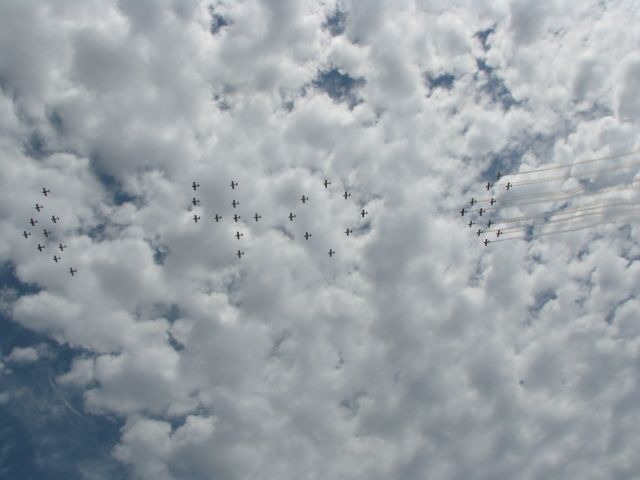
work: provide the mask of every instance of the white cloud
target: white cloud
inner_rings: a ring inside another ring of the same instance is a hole
[[[81,393],[84,410],[123,422],[118,444],[105,446],[138,478],[423,478],[426,470],[431,478],[627,478],[638,470],[637,356],[638,228],[631,222],[484,246],[455,213],[471,198],[487,199],[482,185],[498,170],[522,171],[637,150],[638,64],[633,3],[571,5],[528,2],[416,2],[338,3],[345,16],[345,33],[334,37],[321,26],[336,7],[334,2],[218,2],[212,8],[227,23],[212,34],[207,2],[67,2],[53,5],[10,2],[0,7],[0,167],[0,251],[26,292],[2,291],[2,301],[16,323],[78,349],[67,371],[56,372],[57,385]],[[563,183],[543,185],[540,195],[562,188],[621,186],[637,173],[631,156],[632,169],[608,172],[606,162],[588,185],[566,175]],[[360,81],[347,96],[332,95],[318,74],[334,68]],[[40,357],[37,350],[16,348],[4,361]],[[546,205],[513,205],[513,216],[545,210]],[[66,244],[60,265],[51,260],[59,242]],[[49,241],[42,236],[44,226],[55,233]],[[193,196],[202,202],[189,210]]]

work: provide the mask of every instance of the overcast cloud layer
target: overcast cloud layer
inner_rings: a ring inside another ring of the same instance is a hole
[[[0,0],[0,248],[5,282],[1,297],[5,335],[0,354],[0,408],[13,426],[1,429],[0,476],[17,479],[24,459],[70,478],[211,479],[630,479],[640,476],[640,252],[638,223],[612,223],[567,234],[482,246],[456,213],[499,170],[513,172],[640,149],[640,17],[636,1],[309,1],[50,1]],[[611,186],[634,178],[636,170],[595,180]],[[54,232],[42,254],[35,247],[45,226]],[[67,245],[59,265],[50,260],[59,241]],[[189,210],[195,179],[201,204]]]

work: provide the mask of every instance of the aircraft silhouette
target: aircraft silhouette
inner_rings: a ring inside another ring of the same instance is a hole
[[[194,214],[193,218],[195,223],[197,223],[200,219],[201,217],[195,214]]]
[[[30,220],[31,225],[34,226],[35,226],[36,223],[38,223],[38,221],[33,219],[32,217]]]
[[[196,197],[193,197],[191,202],[193,206],[197,206],[200,202],[200,200],[195,198]]]
[[[239,259],[243,256],[241,255],[244,255],[244,251],[238,250],[236,255],[237,255]]]
[[[39,242],[37,248],[41,253],[44,250],[45,246],[40,244]]]
[[[239,206],[239,202],[234,199],[232,202],[233,209],[234,207],[235,209],[238,204]]]
[[[487,228],[490,228],[493,223],[492,220],[489,220],[487,223]]]
[[[509,181],[506,186],[506,189],[509,190],[511,190],[509,189],[513,186]]]
[[[477,234],[478,238],[483,232],[483,231],[482,229],[478,229]]]
[[[485,211],[485,210],[482,206],[478,211],[479,215],[482,216]]]
[[[460,212],[461,216],[464,216],[466,212],[466,209],[464,208],[462,208]]]
[[[332,183],[327,181],[329,180],[325,179],[323,183],[325,188],[328,188],[328,184],[329,185]]]
[[[490,188],[492,187],[492,185],[489,181],[486,185],[486,189],[487,191],[491,189]]]
[[[255,221],[258,222],[261,217],[261,215],[258,215],[257,211],[254,216]]]
[[[242,217],[236,214],[234,214],[234,218],[233,216],[235,222],[236,222],[237,224],[238,220]]]
[[[308,232],[306,232],[304,236],[307,241],[312,235]]]
[[[470,229],[473,225],[474,223],[471,219],[468,224],[468,226]]]
[[[75,269],[72,267],[70,267],[69,272],[72,276],[74,276],[76,272],[77,274],[77,269]]]
[[[296,214],[295,216],[291,211],[289,215],[289,220],[292,221],[293,221],[293,218],[296,218]]]
[[[484,245],[487,246],[490,242],[490,240],[489,239],[485,239],[484,241]]]
[[[242,233],[238,231],[237,231],[235,236],[237,236],[235,237],[239,240],[242,236],[243,238],[243,233]]]
[[[215,221],[218,222],[219,222],[220,218],[221,219],[223,218],[217,214],[216,214],[214,218]]]
[[[201,184],[197,184],[195,181],[192,183],[192,187],[195,192],[196,190],[200,185]]]
[[[50,190],[48,190],[44,187],[43,186],[42,193],[45,195],[43,196],[48,196],[48,193],[50,193]]]
[[[59,217],[53,215],[52,214],[51,219],[53,223],[57,223],[60,220]]]
[[[306,197],[304,194],[301,198],[302,203],[305,204],[308,199],[309,201],[309,197]]]
[[[64,250],[67,246],[60,243],[58,249],[59,247],[60,251],[64,251]]]
[[[35,209],[39,212],[40,212],[42,208],[43,210],[43,206],[38,204],[37,202],[35,205]]]
[[[350,198],[351,194],[346,191],[345,191],[343,195],[344,199],[347,200],[349,196]]]
[[[235,189],[236,186],[238,186],[238,183],[232,180],[230,185],[232,189]]]
[[[23,231],[23,237],[26,239],[28,239],[31,234],[32,233],[29,233],[25,231]]]
[[[476,202],[475,198],[471,198],[470,202],[470,206],[473,206],[477,201]]]
[[[47,238],[48,238],[48,237],[51,233],[51,232],[46,230],[46,227],[43,231],[44,236]]]
[[[497,202],[494,198],[491,198],[490,203],[491,206],[495,205],[493,204]]]
[[[502,176],[501,172],[499,170],[496,176],[496,180],[499,181]]]
[[[500,229],[499,228],[496,234],[497,237],[499,237],[502,233]]]
[[[360,213],[362,217],[363,219],[367,213],[368,215],[368,212],[367,212],[363,209]]]
[[[61,260],[61,257],[59,257],[56,255],[53,256],[53,261],[57,263]]]
[[[334,252],[331,248],[329,251],[329,253],[328,251],[330,257],[331,257],[335,254],[335,250]]]
[[[345,231],[346,235],[349,236],[352,232],[352,230],[348,228]]]

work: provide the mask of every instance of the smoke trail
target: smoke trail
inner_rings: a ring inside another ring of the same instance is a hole
[[[560,201],[569,200],[579,197],[588,196],[595,196],[612,192],[619,192],[635,190],[640,181],[635,181],[629,186],[623,186],[607,187],[609,188],[593,191],[586,191],[582,190],[581,193],[576,193],[571,195],[559,196],[550,195],[544,196],[536,200],[530,199],[532,200],[519,201],[501,204],[503,207],[518,206],[522,206]]]
[[[612,168],[601,169],[584,172],[567,176],[549,177],[526,181],[512,183],[512,187],[530,185],[549,182],[554,181],[564,180],[572,178],[583,178],[588,177],[594,174],[603,173],[608,173],[614,171],[628,169],[640,166],[639,164],[632,164],[628,165],[625,165]]]

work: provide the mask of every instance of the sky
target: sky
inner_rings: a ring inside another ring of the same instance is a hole
[[[616,210],[614,205],[637,205],[640,152],[640,11],[636,1],[254,0],[72,0],[46,1],[0,0],[0,474],[3,478],[100,479],[537,479],[541,478],[630,479],[640,476],[640,232],[636,210]],[[484,222],[469,203],[470,199],[498,198],[494,218],[526,218],[502,243],[489,231],[477,236],[464,222]],[[603,157],[619,158],[585,165],[575,163]],[[502,187],[511,178],[513,193]]]

